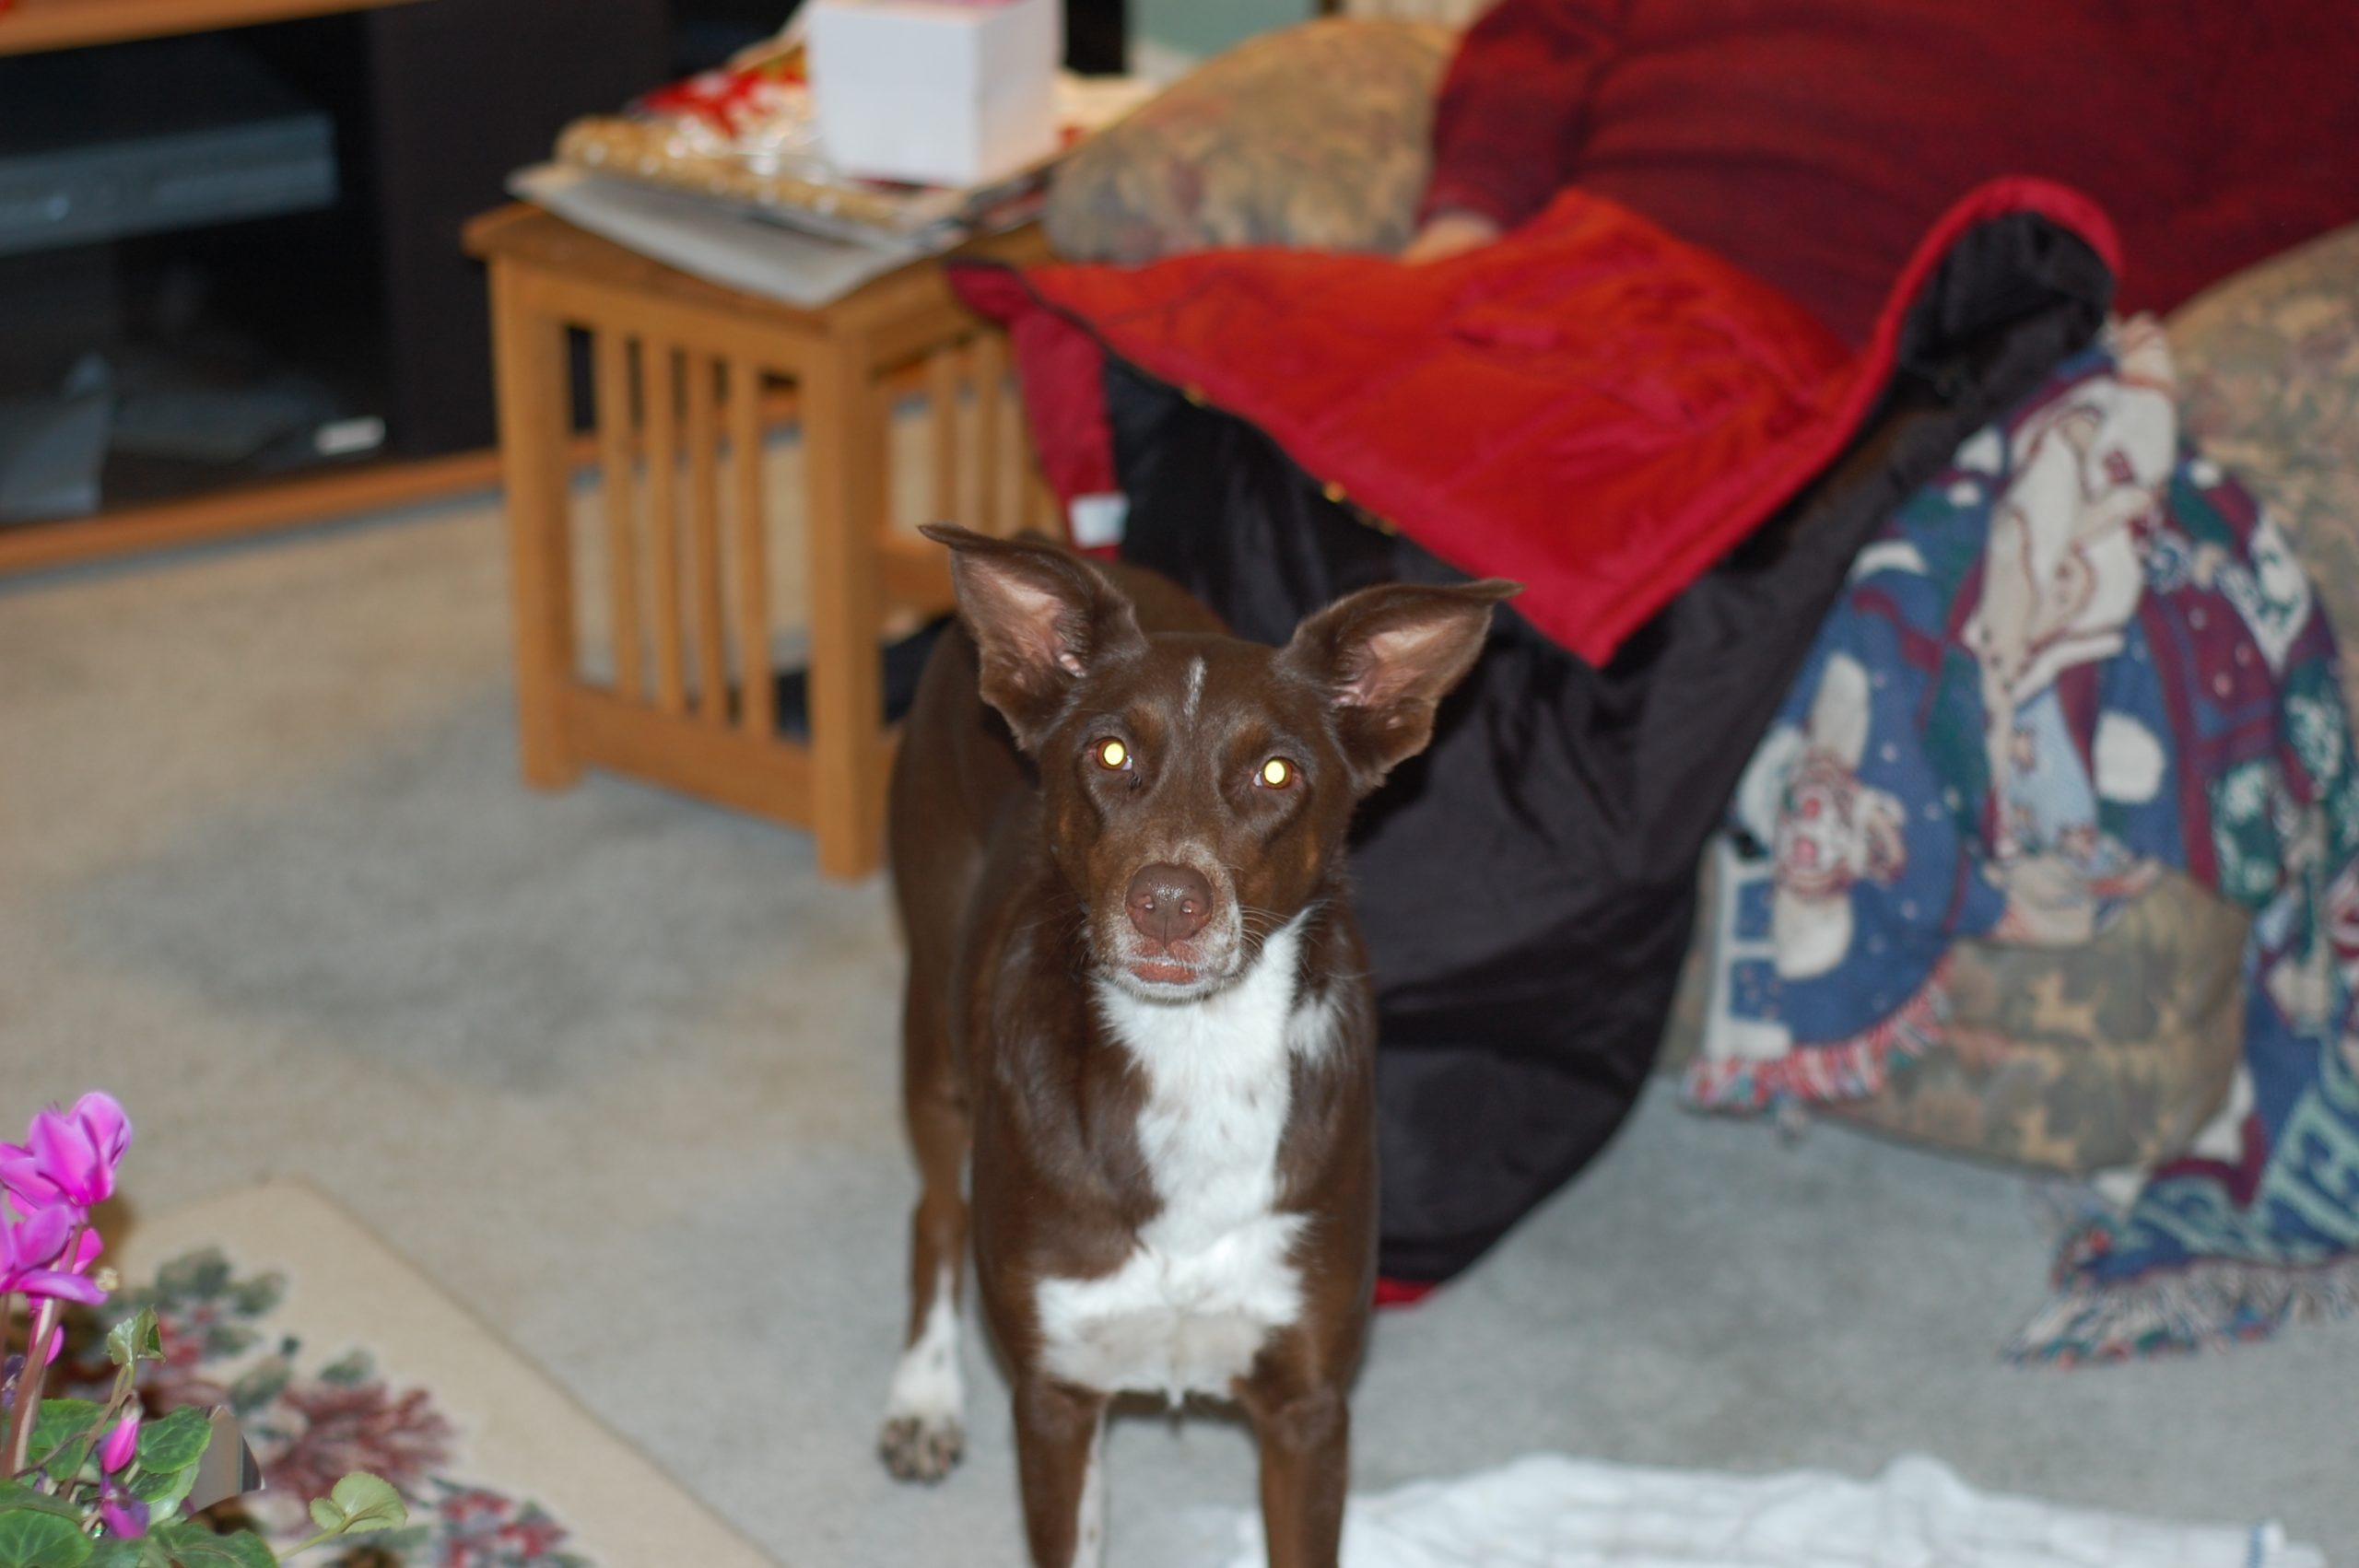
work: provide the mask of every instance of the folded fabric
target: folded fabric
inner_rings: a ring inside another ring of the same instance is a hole
[[[2021,400],[2100,331],[2113,280],[2097,239],[2052,216],[2080,205],[2057,192],[1978,193],[1895,320],[1887,378],[1858,439],[1599,667],[1576,657],[1524,613],[1532,592],[1504,607],[1482,661],[1439,715],[1434,742],[1353,825],[1354,904],[1369,949],[1380,1014],[1377,1105],[1383,1274],[1420,1285],[1456,1274],[1603,1148],[1648,1079],[1693,920],[1695,865],[1860,547],[1962,440]],[[961,271],[968,298],[1010,319],[1034,433],[1052,479],[1066,495],[1118,491],[1128,508],[1120,553],[1194,591],[1241,636],[1276,643],[1336,595],[1375,581],[1453,579],[1448,528],[1428,544],[1368,526],[1267,429],[1184,389],[1177,358],[1133,363],[1095,334],[1100,323],[1032,292],[1078,275],[1107,295],[1163,288],[1168,263],[1138,273]],[[1243,391],[1262,363],[1282,385],[1291,364],[1363,329],[1332,309],[1276,343],[1241,330],[1190,346],[1230,357]],[[1439,383],[1434,417],[1405,404],[1370,430],[1443,472],[1452,456],[1451,387]],[[1248,253],[1221,258],[1221,267],[1309,285],[1356,266],[1409,276],[1396,263]],[[1549,526],[1592,515],[1591,504],[1545,467],[1520,498],[1542,551]],[[1661,342],[1634,330],[1624,345],[1632,396],[1644,402]],[[1615,329],[1581,317],[1579,293],[1555,303],[1565,334],[1597,332],[1602,364]],[[1693,473],[1665,476],[1706,490],[1719,474],[1700,451]],[[1634,287],[1630,274],[1644,248],[1600,256]],[[1627,519],[1639,555],[1663,543]],[[1667,293],[1693,275],[1678,264],[1662,276]],[[1544,314],[1548,300],[1520,295],[1520,308]]]
[[[1542,631],[1595,664],[1824,471],[1866,426],[1898,373],[1906,318],[1969,232],[2004,213],[2039,213],[2115,261],[2111,225],[2084,197],[2047,182],[2010,179],[1977,188],[1931,230],[1894,285],[1873,337],[1855,355],[1784,295],[1611,202],[1573,189],[1507,240],[1426,268],[1379,257],[1281,250],[1222,252],[1174,257],[1147,266],[1053,265],[1017,276],[971,265],[952,274],[969,304],[1012,323],[1045,474],[1065,500],[1113,487],[1111,433],[1073,389],[1099,348],[1261,428],[1332,494],[1403,532],[1457,568],[1523,583],[1518,609]]]
[[[2170,867],[2251,913],[2242,1062],[2220,1114],[2175,1158],[2098,1184],[2120,1207],[2091,1211],[2069,1239],[2058,1268],[2065,1293],[2015,1345],[2020,1357],[2065,1362],[2211,1344],[2350,1309],[2359,1293],[2359,1049],[2351,1036],[2353,986],[2359,974],[2359,784],[2329,627],[2285,538],[2234,479],[2179,442],[2169,351],[2157,327],[2140,320],[2060,368],[2045,389],[1964,446],[1867,547],[1737,791],[1731,831],[1718,852],[1722,907],[1704,1057],[1689,1069],[1692,1097],[1723,1107],[1858,1098],[1880,1088],[1891,1060],[1943,1037],[1953,1020],[1946,956],[1961,937],[2055,946],[2083,942]]]
[[[1978,1492],[1933,1458],[1904,1456],[1871,1482],[1808,1470],[1762,1477],[1621,1466],[1543,1455],[1457,1480],[1423,1483],[1347,1504],[1342,1561],[1346,1568],[2327,1568],[2318,1550],[2287,1542],[2279,1527],[2175,1525]],[[1256,1568],[1264,1560],[1258,1517],[1239,1521],[1240,1550],[1230,1568]]]

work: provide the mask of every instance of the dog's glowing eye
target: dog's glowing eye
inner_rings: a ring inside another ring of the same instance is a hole
[[[1109,738],[1099,741],[1094,749],[1096,758],[1099,765],[1110,770],[1122,770],[1130,765],[1131,755],[1125,743],[1118,739]]]
[[[1274,789],[1285,788],[1293,781],[1294,766],[1284,758],[1273,757],[1264,762],[1259,772],[1259,782],[1265,787]]]

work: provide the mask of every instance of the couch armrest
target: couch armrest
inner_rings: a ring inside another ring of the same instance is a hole
[[[1429,170],[1432,104],[1456,44],[1456,31],[1436,22],[1339,18],[1313,21],[1253,39],[1215,59],[1082,148],[1058,171],[1046,217],[1056,252],[1068,259],[1131,263],[1211,247],[1274,244],[1344,250],[1392,251],[1408,242]]]

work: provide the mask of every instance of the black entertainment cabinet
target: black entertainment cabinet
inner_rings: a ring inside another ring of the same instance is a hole
[[[616,105],[666,76],[674,63],[669,0],[309,0],[314,16],[170,34],[171,21],[241,13],[240,0],[183,0],[182,12],[150,0],[132,24],[168,34],[31,47],[0,61],[0,403],[18,413],[75,388],[112,402],[96,514],[0,522],[0,566],[37,566],[288,521],[441,476],[489,480],[487,462],[421,465],[487,450],[493,437],[483,281],[457,238],[464,219],[501,200],[508,172],[544,155],[568,118]],[[102,26],[111,0],[22,0],[0,15],[0,50],[17,25],[64,24],[78,3]]]
[[[13,473],[62,473],[64,490],[37,488],[32,514],[0,515],[0,573],[276,527],[497,481],[483,275],[459,247],[464,222],[502,200],[509,172],[546,156],[557,130],[575,115],[605,110],[777,29],[791,0],[0,0],[0,459],[32,432],[54,463],[9,462]],[[1119,68],[1124,33],[1121,0],[1067,0],[1071,62],[1083,70]],[[90,422],[51,417],[57,410],[86,412],[106,430],[103,456],[88,463]]]

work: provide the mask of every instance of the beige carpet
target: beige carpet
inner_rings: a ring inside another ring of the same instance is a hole
[[[997,1378],[975,1359],[972,1457],[942,1489],[897,1490],[872,1458],[873,1432],[898,1329],[909,1174],[893,1112],[897,954],[881,888],[819,882],[804,838],[613,779],[546,799],[514,784],[500,542],[481,501],[236,548],[0,585],[0,1124],[97,1083],[118,1091],[138,1123],[128,1190],[152,1214],[286,1175],[315,1184],[749,1540],[792,1565],[1015,1564],[1020,1559],[1005,1412]],[[1978,1486],[2081,1505],[2227,1522],[2273,1516],[2344,1564],[2359,1560],[2359,1490],[2350,1483],[2359,1324],[2189,1362],[2051,1375],[2008,1369],[1996,1349],[2040,1297],[2044,1244],[2013,1177],[1825,1129],[1789,1146],[1766,1127],[1701,1121],[1653,1098],[1602,1164],[1455,1290],[1381,1326],[1359,1394],[1356,1481],[1371,1492],[1552,1450],[1624,1463],[1874,1474],[1900,1452],[1930,1453]],[[1116,1562],[1156,1568],[1224,1562],[1233,1509],[1251,1497],[1250,1448],[1231,1425],[1127,1421],[1109,1447]]]

